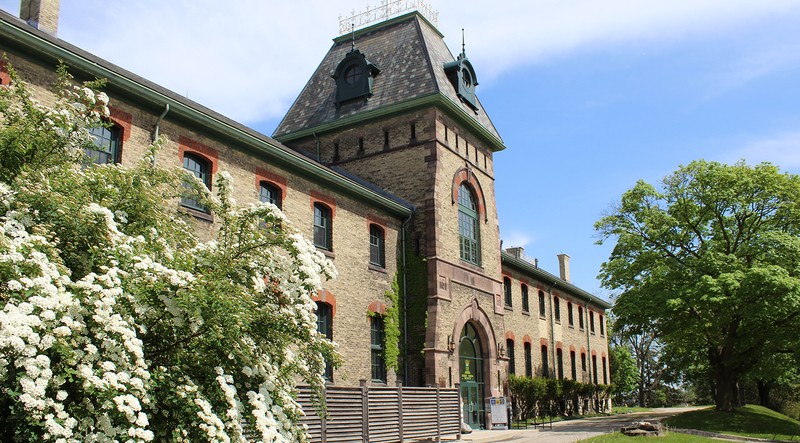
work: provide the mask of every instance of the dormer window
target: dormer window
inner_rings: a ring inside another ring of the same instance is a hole
[[[478,107],[475,92],[475,88],[478,84],[474,69],[464,53],[462,52],[455,61],[445,64],[444,69],[450,81],[456,90],[458,97],[475,111]]]
[[[343,103],[352,100],[363,98],[369,98],[372,94],[373,79],[380,73],[380,70],[366,59],[365,55],[353,48],[338,65],[332,77],[336,83],[336,105],[339,106]]]

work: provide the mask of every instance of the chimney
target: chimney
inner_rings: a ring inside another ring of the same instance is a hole
[[[33,27],[38,29],[51,35],[56,36],[57,32],[59,12],[59,6],[60,0],[21,0],[20,9],[20,18]]]
[[[570,276],[569,261],[570,257],[566,254],[559,254],[558,256],[560,276],[561,279],[567,282],[570,282]]]
[[[512,255],[516,258],[521,259],[523,259],[523,251],[524,251],[523,247],[511,247],[506,249],[507,252]]]

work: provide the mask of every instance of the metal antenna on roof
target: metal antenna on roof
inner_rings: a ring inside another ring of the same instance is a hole
[[[351,31],[352,35],[351,48],[351,52],[354,52],[355,50],[355,40],[354,23],[351,23]]]
[[[465,35],[464,28],[462,28],[462,54],[466,55],[465,54]]]

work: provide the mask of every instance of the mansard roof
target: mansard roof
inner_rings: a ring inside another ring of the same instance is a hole
[[[501,251],[501,261],[504,268],[508,267],[512,268],[529,276],[533,279],[540,281],[545,284],[576,297],[596,306],[606,309],[610,309],[612,305],[606,301],[566,281],[555,275],[543,270],[523,258],[518,258],[504,251]]]
[[[105,90],[158,115],[168,106],[169,111],[165,119],[179,122],[237,148],[245,150],[249,154],[291,171],[312,181],[403,218],[408,217],[415,209],[410,203],[363,180],[330,168],[296,152],[275,140],[193,101],[64,41],[32,27],[16,17],[0,9],[0,51],[7,50],[54,69],[61,60],[69,66],[71,74],[87,79],[102,78],[107,80]]]
[[[437,106],[484,140],[489,147],[495,151],[504,149],[504,143],[482,105],[477,100],[477,110],[461,100],[453,83],[448,78],[444,66],[455,61],[442,36],[420,13],[413,12],[355,32],[355,42],[351,33],[334,39],[334,43],[275,131],[273,137],[284,142],[348,126],[357,125],[369,120],[423,107]],[[331,77],[338,65],[352,48],[353,44],[381,71],[375,79],[370,98],[336,106],[336,83]]]

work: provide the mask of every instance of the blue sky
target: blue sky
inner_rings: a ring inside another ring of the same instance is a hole
[[[607,299],[610,295],[595,278],[612,245],[596,246],[593,225],[639,178],[654,183],[679,166],[698,158],[727,162],[745,159],[749,162],[772,161],[791,173],[800,173],[800,0],[544,0],[477,2],[433,0],[429,2],[439,13],[439,28],[453,52],[460,50],[461,28],[466,28],[467,53],[479,77],[478,95],[508,147],[495,156],[497,201],[504,246],[524,246],[526,256],[538,258],[543,269],[558,273],[556,254],[570,254],[573,283]],[[338,33],[338,17],[367,7],[363,0],[277,2],[270,0],[144,0],[125,2],[62,0],[59,37],[270,135]],[[18,15],[19,0],[0,0],[0,8]]]

